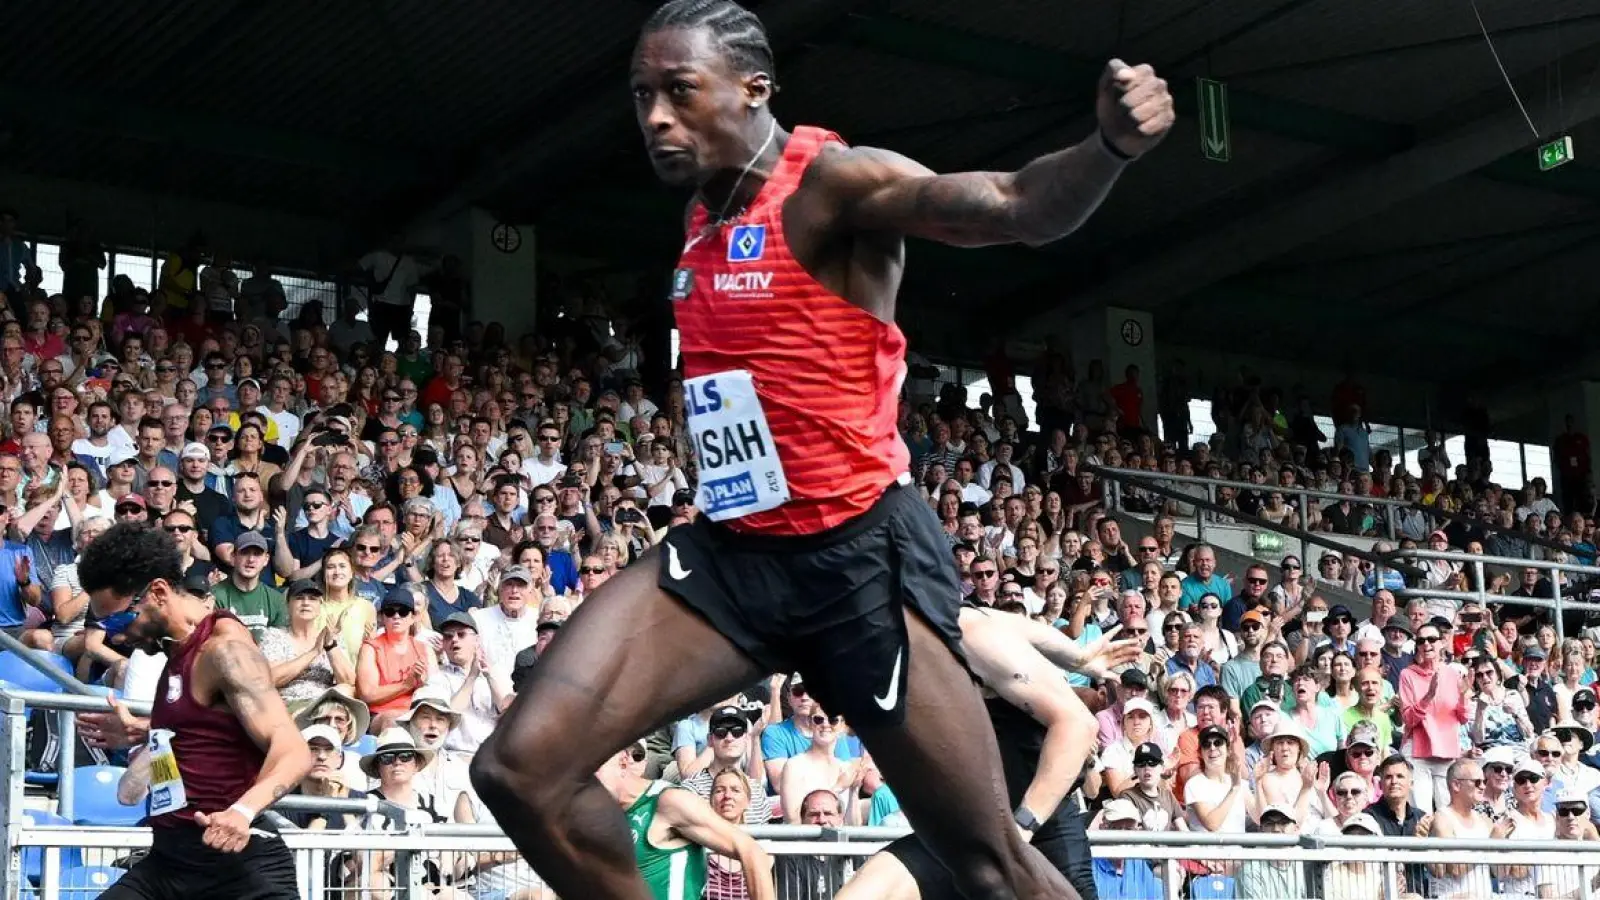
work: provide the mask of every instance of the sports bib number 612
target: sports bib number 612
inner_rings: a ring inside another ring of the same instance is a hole
[[[777,508],[790,499],[789,489],[773,438],[750,373],[744,370],[732,370],[685,380],[684,386],[688,425],[699,464],[699,485],[697,503],[702,513],[719,522]]]

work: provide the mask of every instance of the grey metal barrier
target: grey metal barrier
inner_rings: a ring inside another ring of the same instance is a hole
[[[1387,558],[1414,561],[1445,561],[1472,572],[1475,587],[1465,590],[1455,590],[1427,587],[1409,587],[1396,593],[1401,597],[1446,600],[1458,605],[1465,601],[1532,607],[1551,610],[1558,638],[1565,640],[1564,611],[1600,612],[1600,603],[1576,600],[1563,595],[1557,573],[1566,573],[1600,581],[1600,566],[1465,553],[1457,551],[1437,551],[1417,549],[1400,549],[1387,554]],[[1552,593],[1551,597],[1530,597],[1493,593],[1488,590],[1488,570],[1490,566],[1519,570],[1534,569],[1546,575]]]
[[[1210,833],[1098,831],[1090,834],[1092,854],[1131,877],[1145,872],[1160,885],[1160,897],[1177,900],[1186,882],[1228,887],[1250,880],[1291,886],[1290,892],[1271,896],[1372,900],[1408,895],[1488,897],[1513,895],[1525,887],[1530,897],[1543,885],[1563,897],[1592,897],[1600,867],[1600,842],[1455,840]],[[543,883],[517,856],[508,838],[482,834],[478,828],[444,825],[393,831],[284,831],[281,838],[295,855],[302,896],[312,900],[433,896],[430,882],[391,874],[431,869],[447,884],[475,896],[547,897]],[[893,830],[774,828],[751,829],[776,861],[780,900],[830,900],[866,858],[880,849]],[[61,890],[63,858],[79,865],[107,865],[124,860],[149,844],[148,829],[22,827],[15,836],[13,858],[26,848],[43,850],[38,896],[46,900],[76,900],[92,896]]]

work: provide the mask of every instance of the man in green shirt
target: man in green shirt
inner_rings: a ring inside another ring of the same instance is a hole
[[[268,560],[268,545],[264,536],[258,531],[247,531],[234,540],[234,566],[230,577],[214,586],[212,592],[216,608],[232,611],[249,630],[258,643],[267,627],[286,627],[288,622],[286,601],[282,592],[262,582],[261,577]]]
[[[664,782],[647,780],[638,773],[646,756],[642,740],[614,755],[595,773],[600,785],[610,792],[625,811],[639,869],[653,900],[699,900],[706,884],[706,850],[740,860],[750,900],[777,900],[770,857],[749,834],[718,816],[707,802],[688,790]],[[601,896],[622,896],[624,885],[596,885]]]

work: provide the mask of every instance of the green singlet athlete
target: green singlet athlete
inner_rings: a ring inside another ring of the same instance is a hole
[[[751,836],[717,815],[708,803],[695,794],[667,783],[645,779],[637,773],[643,759],[643,744],[638,743],[612,757],[596,773],[597,779],[625,809],[639,870],[653,900],[700,900],[707,879],[706,850],[739,860],[751,900],[777,900],[770,857]]]

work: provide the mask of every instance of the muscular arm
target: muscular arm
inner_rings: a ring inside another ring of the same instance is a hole
[[[1075,231],[1101,203],[1126,164],[1108,153],[1097,134],[1076,145],[1035,159],[1016,172],[965,172],[940,175],[898,153],[874,148],[856,148],[826,153],[813,168],[826,194],[834,198],[841,220],[857,230],[901,234],[966,247],[1011,243],[1043,245]]]
[[[983,682],[1002,698],[1047,726],[1037,771],[1022,801],[1042,821],[1053,815],[1094,747],[1097,731],[1095,719],[1058,670],[1031,645],[1021,625],[1032,621],[1021,616],[964,609],[961,614],[962,637],[970,665]]]
[[[310,754],[273,683],[270,667],[246,631],[238,627],[228,629],[208,642],[201,659],[204,671],[217,695],[228,704],[253,742],[265,752],[265,760],[254,784],[237,802],[258,813],[289,792],[311,770]]]
[[[777,896],[772,874],[772,860],[765,850],[749,835],[717,816],[708,803],[685,789],[668,789],[660,795],[657,810],[658,816],[663,815],[675,833],[688,841],[725,856],[737,858],[740,862],[751,900],[776,900]]]
[[[1140,653],[1139,641],[1131,640],[1112,641],[1117,629],[1112,629],[1101,638],[1085,646],[1080,645],[1057,629],[1031,618],[1015,617],[1015,623],[1009,626],[1019,638],[1023,639],[1054,665],[1094,677],[1107,677],[1111,669],[1135,661]]]

